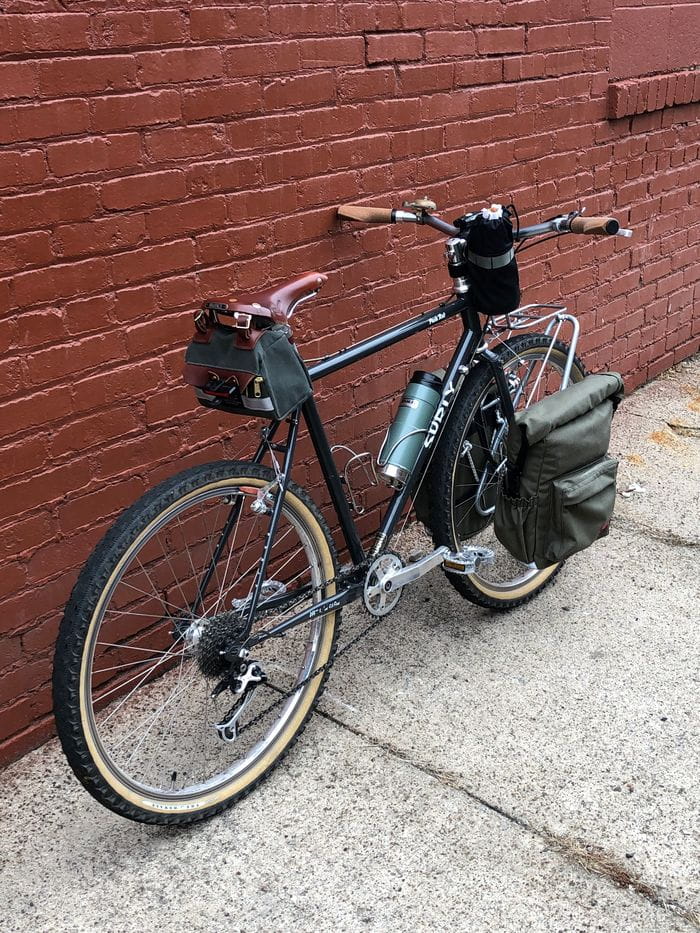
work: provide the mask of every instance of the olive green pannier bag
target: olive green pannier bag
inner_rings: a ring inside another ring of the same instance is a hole
[[[513,556],[524,563],[543,568],[569,557],[607,534],[615,502],[617,461],[607,456],[612,418],[624,392],[623,379],[616,373],[589,375],[581,381],[517,413],[507,439],[507,468],[498,490],[494,519],[494,534]]]

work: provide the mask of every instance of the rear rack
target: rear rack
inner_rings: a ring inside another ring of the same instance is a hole
[[[564,325],[568,324],[571,328],[571,335],[569,339],[569,350],[562,377],[562,389],[568,385],[580,331],[580,326],[576,317],[569,313],[566,306],[552,303],[533,303],[518,308],[508,314],[491,318],[486,327],[487,332],[506,339],[514,332],[532,328],[548,321],[544,334],[551,337],[551,341],[548,356]],[[534,309],[552,309],[545,313],[536,313]]]

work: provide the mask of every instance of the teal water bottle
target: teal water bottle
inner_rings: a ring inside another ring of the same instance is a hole
[[[431,372],[415,371],[402,397],[395,419],[390,426],[378,456],[379,471],[386,479],[390,485],[399,488],[404,484],[415,464],[441,397],[442,381],[438,376]]]

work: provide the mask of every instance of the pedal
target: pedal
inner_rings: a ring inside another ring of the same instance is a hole
[[[487,548],[472,547],[456,552],[449,552],[444,558],[442,564],[443,569],[448,572],[460,575],[465,575],[475,573],[479,566],[488,566],[493,563],[495,557],[494,552]]]

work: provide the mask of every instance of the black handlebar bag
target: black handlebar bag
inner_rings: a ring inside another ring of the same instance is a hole
[[[485,210],[470,223],[467,238],[467,266],[470,285],[469,299],[477,311],[486,315],[497,315],[510,313],[519,306],[521,296],[518,271],[514,248],[513,228],[508,209],[503,207],[500,218],[493,216],[493,211]]]
[[[494,526],[495,536],[517,560],[543,568],[568,558],[607,534],[615,503],[617,462],[608,455],[612,417],[625,392],[622,378],[616,373],[589,375],[578,383],[550,396],[515,415],[515,423],[508,432],[506,470],[497,492]]]

